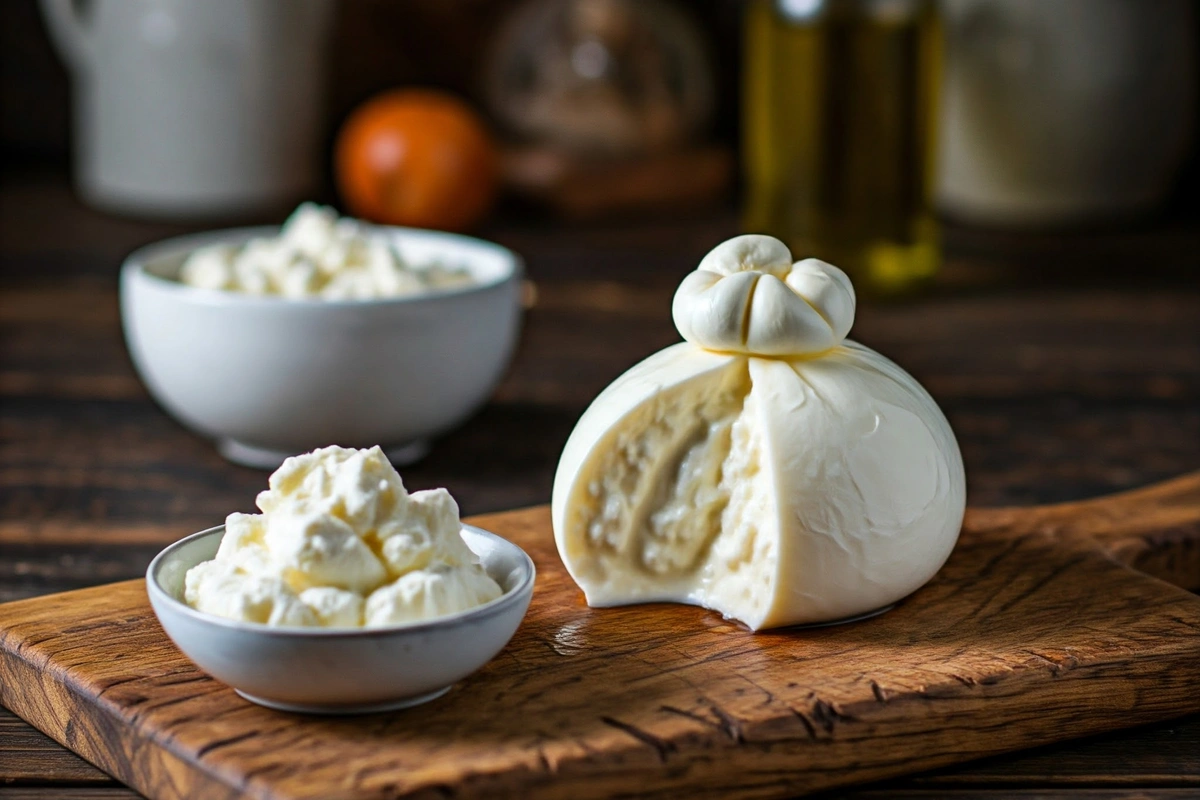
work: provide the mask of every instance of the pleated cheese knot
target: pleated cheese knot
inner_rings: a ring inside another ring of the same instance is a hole
[[[686,340],[708,350],[767,356],[810,355],[830,349],[842,343],[853,324],[856,302],[853,286],[844,271],[813,257],[793,263],[789,249],[780,240],[764,235],[741,235],[719,245],[704,257],[696,270],[683,279],[673,299],[672,315],[677,329]]]

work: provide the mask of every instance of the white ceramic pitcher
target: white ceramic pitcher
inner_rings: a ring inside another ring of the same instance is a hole
[[[162,217],[229,215],[290,203],[311,192],[320,171],[319,143],[327,45],[333,6],[332,0],[41,0],[51,34],[73,75],[75,179],[79,191],[88,202],[115,211]]]

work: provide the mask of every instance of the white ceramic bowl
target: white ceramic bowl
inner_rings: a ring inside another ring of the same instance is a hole
[[[508,643],[526,613],[533,591],[535,568],[530,558],[518,546],[482,529],[464,525],[463,538],[505,592],[500,598],[473,609],[418,623],[366,629],[329,629],[269,626],[226,619],[197,611],[182,602],[186,570],[214,557],[225,528],[221,526],[189,536],[169,546],[152,561],[147,572],[147,590],[152,607],[168,636],[197,666],[250,701],[279,710],[332,714],[367,713],[402,708],[433,700],[492,659]]]
[[[154,398],[184,425],[217,441],[221,453],[240,463],[273,469],[287,456],[331,444],[357,448],[383,444],[397,463],[414,460],[425,453],[430,439],[458,425],[487,401],[512,357],[519,331],[521,260],[509,249],[477,239],[433,231],[380,227],[374,231],[393,240],[406,258],[418,264],[435,259],[469,268],[478,282],[471,286],[391,299],[358,301],[295,300],[198,289],[175,280],[187,255],[198,247],[220,243],[237,245],[255,237],[278,235],[279,227],[226,230],[175,238],[142,248],[128,257],[121,272],[121,310],[125,334],[134,365]]]

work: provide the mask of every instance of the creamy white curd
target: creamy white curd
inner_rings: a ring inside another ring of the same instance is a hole
[[[219,244],[199,248],[188,256],[181,268],[180,281],[198,288],[298,299],[359,300],[397,297],[473,284],[474,280],[468,269],[437,263],[415,264],[408,262],[386,238],[355,218],[339,218],[335,209],[305,202],[289,217],[278,236],[255,238],[240,246]]]
[[[232,619],[271,625],[326,627],[373,627],[422,620],[466,610],[498,598],[503,592],[463,541],[457,505],[445,488],[409,493],[379,447],[363,450],[329,447],[287,459],[269,479],[269,488],[256,498],[262,514],[230,514],[217,556],[190,569],[185,578],[185,601],[196,610]]]

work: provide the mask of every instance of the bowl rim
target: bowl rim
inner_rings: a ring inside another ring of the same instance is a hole
[[[491,280],[391,297],[358,299],[293,298],[271,295],[253,295],[240,292],[193,287],[178,280],[155,275],[146,266],[153,259],[191,252],[203,246],[219,244],[224,238],[236,243],[244,243],[257,236],[278,235],[283,225],[246,226],[199,231],[171,237],[140,246],[125,257],[120,272],[123,284],[132,280],[144,281],[159,291],[164,291],[198,304],[216,306],[291,308],[356,308],[412,304],[430,300],[480,293],[521,280],[525,276],[524,259],[514,251],[498,243],[472,236],[437,230],[374,224],[359,220],[371,231],[388,235],[400,234],[425,239],[450,239],[462,244],[495,252],[508,260],[509,269],[504,275]]]
[[[322,628],[302,626],[274,626],[263,623],[239,621],[199,611],[172,596],[159,582],[157,574],[176,552],[191,542],[224,532],[226,526],[222,524],[189,535],[167,546],[152,559],[145,573],[146,588],[151,600],[162,601],[171,611],[201,623],[252,634],[293,638],[331,638],[388,636],[400,633],[414,633],[451,627],[461,623],[478,621],[498,615],[519,603],[527,596],[531,596],[536,577],[536,567],[530,556],[518,545],[490,531],[472,525],[462,524],[462,528],[499,542],[502,547],[511,547],[520,557],[523,574],[517,584],[494,600],[465,610],[424,620],[376,627],[342,628]],[[156,618],[161,615],[151,602]]]

